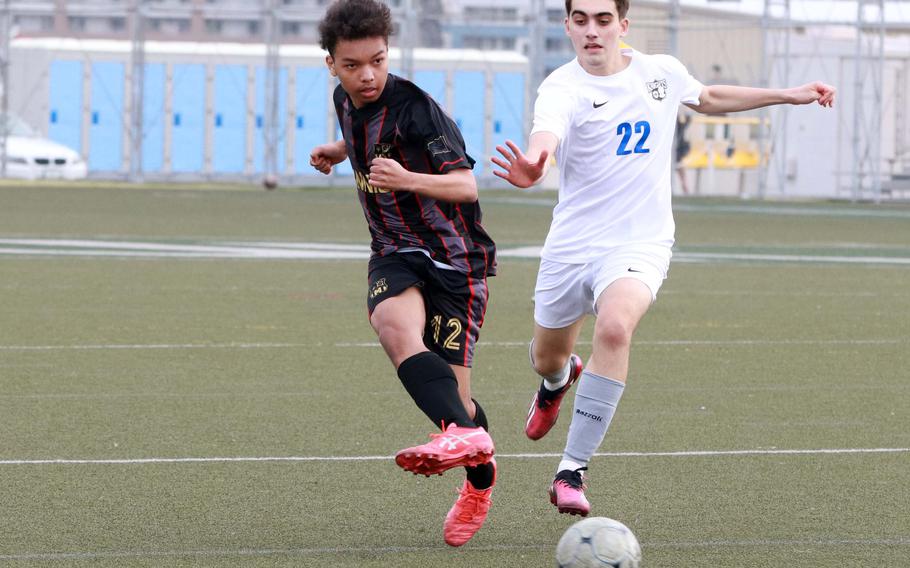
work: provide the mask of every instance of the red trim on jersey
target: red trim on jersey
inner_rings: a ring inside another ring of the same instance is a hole
[[[445,162],[444,163],[440,165],[439,169],[440,173],[446,166],[457,164],[466,160],[462,157],[457,160],[453,161]]]
[[[470,251],[467,246],[463,235],[459,234],[453,220],[446,216],[440,207],[437,200],[434,204],[437,210],[443,219],[446,219],[450,225],[453,232],[461,239],[463,248],[465,252],[465,260],[469,271],[471,270],[470,261]],[[452,259],[447,248],[446,249],[450,260]]]
[[[489,304],[490,298],[491,293],[487,282],[487,278],[484,276],[483,281],[487,296],[482,308],[481,317],[478,324],[481,328],[485,320],[485,315],[487,308]]]
[[[460,202],[455,204],[455,209],[459,219],[461,222],[464,234],[470,234],[470,231],[464,219]]]
[[[470,292],[466,313],[467,315],[467,322],[465,336],[465,346],[464,351],[463,366],[468,367],[469,365],[468,357],[469,353],[469,347],[468,343],[471,336],[470,332],[472,323],[472,314],[473,302],[475,295],[473,280],[468,274],[467,279]]]
[[[402,225],[408,229],[409,234],[414,236],[418,240],[420,244],[426,246],[425,242],[416,231],[413,230],[407,223],[404,217],[400,207],[398,198],[397,193],[393,191],[391,195],[393,199],[395,207],[401,221]]]
[[[423,206],[418,193],[413,193],[414,197],[419,209],[421,218],[424,222],[426,226],[430,228],[444,248],[446,255],[446,260],[450,260],[451,256],[451,252],[446,244],[444,239],[435,229],[434,225],[428,221],[424,214]],[[430,250],[431,258],[434,251]],[[438,204],[434,203],[438,210]],[[444,214],[442,218],[447,219]]]
[[[382,135],[382,131],[386,117],[388,113],[388,107],[386,106],[383,110],[383,114],[381,120],[380,118],[380,123],[377,136],[376,143],[380,142]]]

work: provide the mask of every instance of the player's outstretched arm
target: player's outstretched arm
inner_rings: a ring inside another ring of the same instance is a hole
[[[320,172],[327,175],[331,172],[331,168],[335,165],[343,161],[347,158],[346,146],[343,139],[335,142],[322,145],[316,147],[312,150],[310,158],[310,165]]]
[[[836,91],[834,87],[821,82],[813,82],[796,87],[784,89],[771,89],[723,85],[716,85],[706,86],[701,92],[698,105],[686,105],[699,112],[709,114],[734,112],[747,110],[780,104],[803,105],[816,102],[823,107],[833,107]]]
[[[465,168],[457,168],[440,175],[418,173],[407,170],[395,160],[386,158],[374,158],[371,163],[369,178],[370,184],[376,187],[389,190],[402,190],[411,191],[441,201],[456,203],[470,203],[476,201],[478,197],[476,182],[472,170]]]
[[[511,140],[506,141],[507,148],[503,146],[496,146],[497,151],[504,157],[491,157],[491,162],[503,169],[492,171],[495,175],[520,188],[528,188],[540,182],[545,176],[549,168],[549,158],[555,151],[559,141],[556,136],[549,132],[535,132],[530,138],[528,150],[526,154]]]

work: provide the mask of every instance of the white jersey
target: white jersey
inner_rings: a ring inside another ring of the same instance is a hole
[[[587,73],[575,59],[557,69],[543,81],[538,91],[532,132],[551,132],[559,139],[556,155],[560,175],[559,198],[542,254],[542,258],[567,263],[587,263],[614,246],[636,243],[673,245],[675,228],[671,206],[671,159],[676,118],[681,103],[697,104],[703,87],[676,58],[665,55],[647,55],[629,49],[623,53],[632,60],[624,70],[609,76],[597,76]]]

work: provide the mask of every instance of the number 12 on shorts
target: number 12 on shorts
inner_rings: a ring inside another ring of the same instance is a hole
[[[638,121],[633,125],[628,122],[624,122],[618,125],[617,130],[617,135],[623,137],[617,149],[616,155],[643,154],[651,152],[644,146],[650,134],[651,127],[649,122],[645,121]],[[640,135],[634,147],[634,150],[629,150],[628,145],[633,135],[633,132]]]
[[[449,334],[445,338],[441,345],[446,349],[456,351],[460,349],[460,342],[456,341],[463,329],[462,323],[458,319],[453,317],[446,322],[446,330]],[[435,343],[439,344],[442,330],[442,315],[434,315],[431,321]]]

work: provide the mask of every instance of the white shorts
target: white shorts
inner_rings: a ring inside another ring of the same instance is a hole
[[[542,259],[535,289],[535,322],[542,327],[553,329],[567,327],[585,315],[596,313],[596,300],[609,285],[621,278],[632,278],[642,281],[650,289],[653,303],[667,274],[672,253],[671,248],[663,245],[635,244],[613,248],[601,258],[586,264],[569,264]]]

